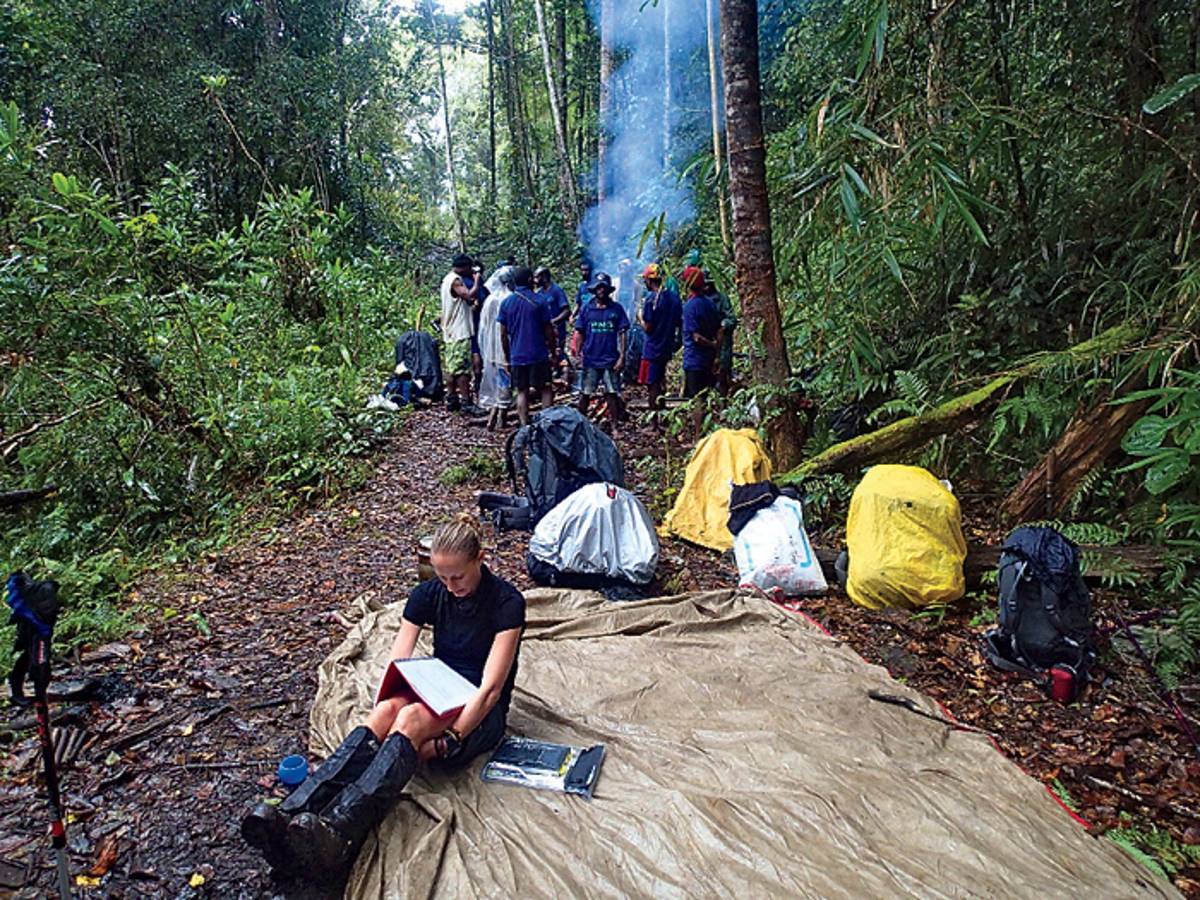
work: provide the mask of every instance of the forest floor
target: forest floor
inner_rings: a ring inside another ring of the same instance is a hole
[[[363,604],[400,602],[417,580],[416,541],[458,510],[473,509],[477,489],[502,489],[502,437],[437,409],[412,413],[396,435],[378,447],[375,474],[361,491],[327,507],[301,513],[225,552],[145,581],[132,599],[157,612],[137,633],[118,643],[87,649],[59,674],[101,678],[102,695],[90,702],[55,707],[67,734],[81,733],[82,748],[64,776],[72,870],[92,895],[111,897],[297,897],[306,893],[274,878],[238,835],[238,819],[258,796],[280,792],[273,770],[283,754],[305,751],[318,664],[340,642]],[[986,625],[978,603],[953,608],[940,616],[864,611],[836,593],[801,602],[803,610],[866,657],[941,702],[958,719],[998,734],[1000,749],[1034,777],[1051,786],[1097,833],[1123,835],[1155,849],[1184,893],[1200,899],[1200,870],[1189,846],[1200,842],[1200,764],[1135,663],[1107,651],[1100,679],[1077,704],[1065,708],[1047,700],[1032,684],[988,668],[976,646]],[[0,767],[7,769],[0,791],[0,896],[44,897],[53,885],[52,858],[43,835],[36,740],[30,730],[12,730],[28,712],[10,708],[0,713]],[[670,540],[664,542],[658,587],[666,593],[736,585],[736,570],[729,558]],[[631,424],[617,434],[635,488],[652,509],[662,506],[642,477],[664,456],[664,440]],[[498,535],[491,556],[495,571],[523,587],[530,585],[523,564],[526,534]],[[967,522],[975,537],[990,535],[986,503]],[[1102,620],[1112,596],[1100,591],[1096,601]]]

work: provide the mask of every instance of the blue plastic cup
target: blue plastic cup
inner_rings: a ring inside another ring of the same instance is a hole
[[[277,771],[277,776],[280,782],[288,786],[295,786],[301,784],[308,777],[308,764],[306,758],[301,755],[290,755],[285,757],[280,761]]]

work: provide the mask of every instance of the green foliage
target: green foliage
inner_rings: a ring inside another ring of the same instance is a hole
[[[952,4],[933,19],[919,6],[876,0],[816,0],[763,14],[775,36],[766,39],[769,168],[783,309],[793,364],[819,370],[811,387],[833,407],[850,400],[864,400],[878,422],[930,408],[1035,353],[1070,345],[1117,322],[1139,323],[1145,331],[1180,321],[1200,300],[1193,211],[1200,198],[1194,160],[1200,156],[1186,3],[1174,0],[1150,10],[1128,1],[1100,10],[1061,0],[1020,9],[1002,4]],[[1074,412],[1124,381],[1146,358],[1142,353],[1111,366],[1092,359],[1064,361],[1040,379],[1028,379],[1003,399],[982,442],[974,436],[954,436],[938,454],[951,461],[971,452],[970,473],[1002,487],[1047,448]],[[1172,441],[1151,464],[1153,487],[1172,491],[1184,480],[1184,458]],[[1134,63],[1112,37],[1144,27],[1153,35],[1155,66]],[[1142,104],[1158,113],[1146,121]]]
[[[1138,460],[1126,467],[1125,471],[1144,470],[1144,484],[1147,491],[1157,497],[1173,493],[1181,497],[1196,497],[1200,491],[1200,372],[1175,370],[1171,377],[1173,382],[1161,387],[1132,393],[1121,399],[1123,403],[1153,400],[1145,415],[1130,428],[1122,442],[1122,450]],[[1176,513],[1169,527],[1188,532],[1200,540],[1200,515],[1191,509]]]
[[[439,482],[444,486],[453,487],[477,480],[483,482],[493,482],[504,477],[506,473],[504,461],[485,452],[476,452],[464,463],[451,464],[444,469],[439,477]]]
[[[233,228],[221,228],[195,175],[173,168],[131,213],[94,182],[46,169],[40,134],[15,128],[9,105],[0,150],[0,315],[8,329],[8,355],[0,373],[6,436],[0,443],[0,482],[6,489],[57,484],[57,496],[24,512],[6,532],[0,566],[59,578],[69,608],[59,633],[67,641],[111,635],[124,621],[112,604],[149,549],[171,544],[188,552],[235,522],[248,506],[264,503],[283,508],[319,499],[362,477],[364,452],[392,423],[360,411],[362,398],[377,385],[402,319],[405,283],[386,256],[343,256],[350,219],[342,210],[324,213],[312,192],[280,190],[263,198],[255,214]]]
[[[1121,814],[1122,826],[1108,831],[1107,836],[1149,870],[1164,878],[1174,875],[1184,868],[1200,863],[1200,846],[1183,844],[1173,838],[1168,831],[1152,824],[1135,822],[1129,814]]]
[[[1049,786],[1053,792],[1063,804],[1065,806],[1072,811],[1078,813],[1079,809],[1078,801],[1071,795],[1069,791],[1059,778],[1055,777],[1051,781]]]

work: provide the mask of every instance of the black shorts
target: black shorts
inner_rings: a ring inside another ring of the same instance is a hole
[[[448,760],[434,758],[430,763],[446,771],[458,771],[468,766],[475,758],[494,749],[501,741],[505,735],[507,710],[497,704],[476,728],[464,738],[460,752]]]
[[[528,365],[515,365],[511,367],[512,381],[514,389],[521,391],[532,389],[540,391],[550,384],[551,378],[550,364],[548,360]]]
[[[714,387],[715,383],[715,377],[710,369],[703,370],[688,370],[684,372],[684,397],[690,399],[695,397],[707,389]]]

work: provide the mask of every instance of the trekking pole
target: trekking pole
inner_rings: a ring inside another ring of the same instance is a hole
[[[66,831],[52,736],[48,699],[48,686],[50,679],[52,631],[60,607],[55,581],[33,582],[20,572],[9,577],[7,602],[12,612],[11,622],[17,626],[19,655],[10,680],[15,699],[20,699],[21,683],[27,676],[33,684],[36,725],[42,751],[44,776],[51,816],[50,831],[52,847],[55,851],[60,900],[67,900],[71,897],[70,878],[66,848]],[[19,641],[22,636],[28,639],[26,643]]]
[[[65,900],[71,897],[70,878],[66,848],[66,832],[55,758],[47,694],[50,666],[50,644],[49,633],[44,637],[40,634],[35,637],[32,653],[34,680],[34,703],[38,734],[42,749],[44,775],[51,817],[50,835],[55,855],[60,897]]]
[[[1115,617],[1122,630],[1129,639],[1136,652],[1155,685],[1159,697],[1171,710],[1181,729],[1192,745],[1198,757],[1200,757],[1200,741],[1173,695],[1154,666],[1153,662],[1129,625],[1118,613]]]

